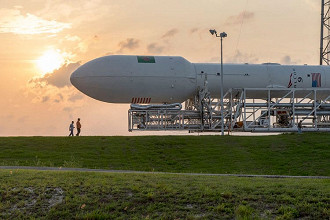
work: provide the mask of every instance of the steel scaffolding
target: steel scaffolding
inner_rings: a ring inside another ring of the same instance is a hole
[[[220,100],[211,98],[206,88],[203,88],[196,96],[194,100],[189,100],[185,103],[185,107],[183,110],[181,104],[174,104],[175,106],[164,105],[132,106],[128,113],[129,131],[140,130],[148,131],[163,130],[185,130],[203,132],[221,131],[222,116],[224,120],[224,127],[226,131],[267,132],[293,132],[298,130],[298,123],[301,121],[303,131],[330,131],[330,89],[312,88],[314,89],[300,89],[256,88],[230,89],[224,96],[224,104],[223,115],[221,115]],[[265,99],[250,99],[256,92],[264,94]]]

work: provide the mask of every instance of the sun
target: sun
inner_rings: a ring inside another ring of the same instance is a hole
[[[56,50],[52,49],[45,52],[44,53],[40,58],[36,60],[36,63],[38,67],[43,75],[48,73],[52,73],[54,70],[58,69],[65,63],[65,59],[60,50]]]

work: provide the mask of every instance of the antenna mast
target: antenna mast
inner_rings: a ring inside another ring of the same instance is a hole
[[[320,65],[323,65],[323,60],[328,66],[330,63],[330,0],[321,0],[321,27],[320,46]],[[325,47],[324,49],[324,45],[326,45]],[[323,33],[326,32],[326,34]]]

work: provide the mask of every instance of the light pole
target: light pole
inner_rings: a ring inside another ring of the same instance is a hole
[[[214,28],[213,30],[209,30],[209,32],[213,35],[215,34],[216,37],[220,37],[221,45],[221,89],[220,87],[221,93],[220,101],[221,105],[221,135],[224,135],[224,107],[223,98],[224,94],[223,87],[224,83],[223,82],[223,48],[222,44],[223,38],[227,37],[227,34],[224,32],[223,32],[218,35],[216,30]]]

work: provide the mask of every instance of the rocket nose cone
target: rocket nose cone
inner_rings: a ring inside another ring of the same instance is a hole
[[[77,72],[76,74],[77,70],[73,72],[72,72],[70,77],[70,81],[72,85],[76,87],[76,81],[75,80],[76,76]]]
[[[79,89],[80,86],[79,79],[80,78],[82,74],[81,75],[81,71],[78,67],[78,69],[71,73],[70,80],[71,84],[78,89]]]
[[[77,89],[85,94],[89,92],[90,88],[89,82],[88,78],[89,80],[90,74],[89,76],[89,71],[86,71],[86,68],[83,66],[81,66],[73,72],[71,73],[70,80],[71,84]]]

